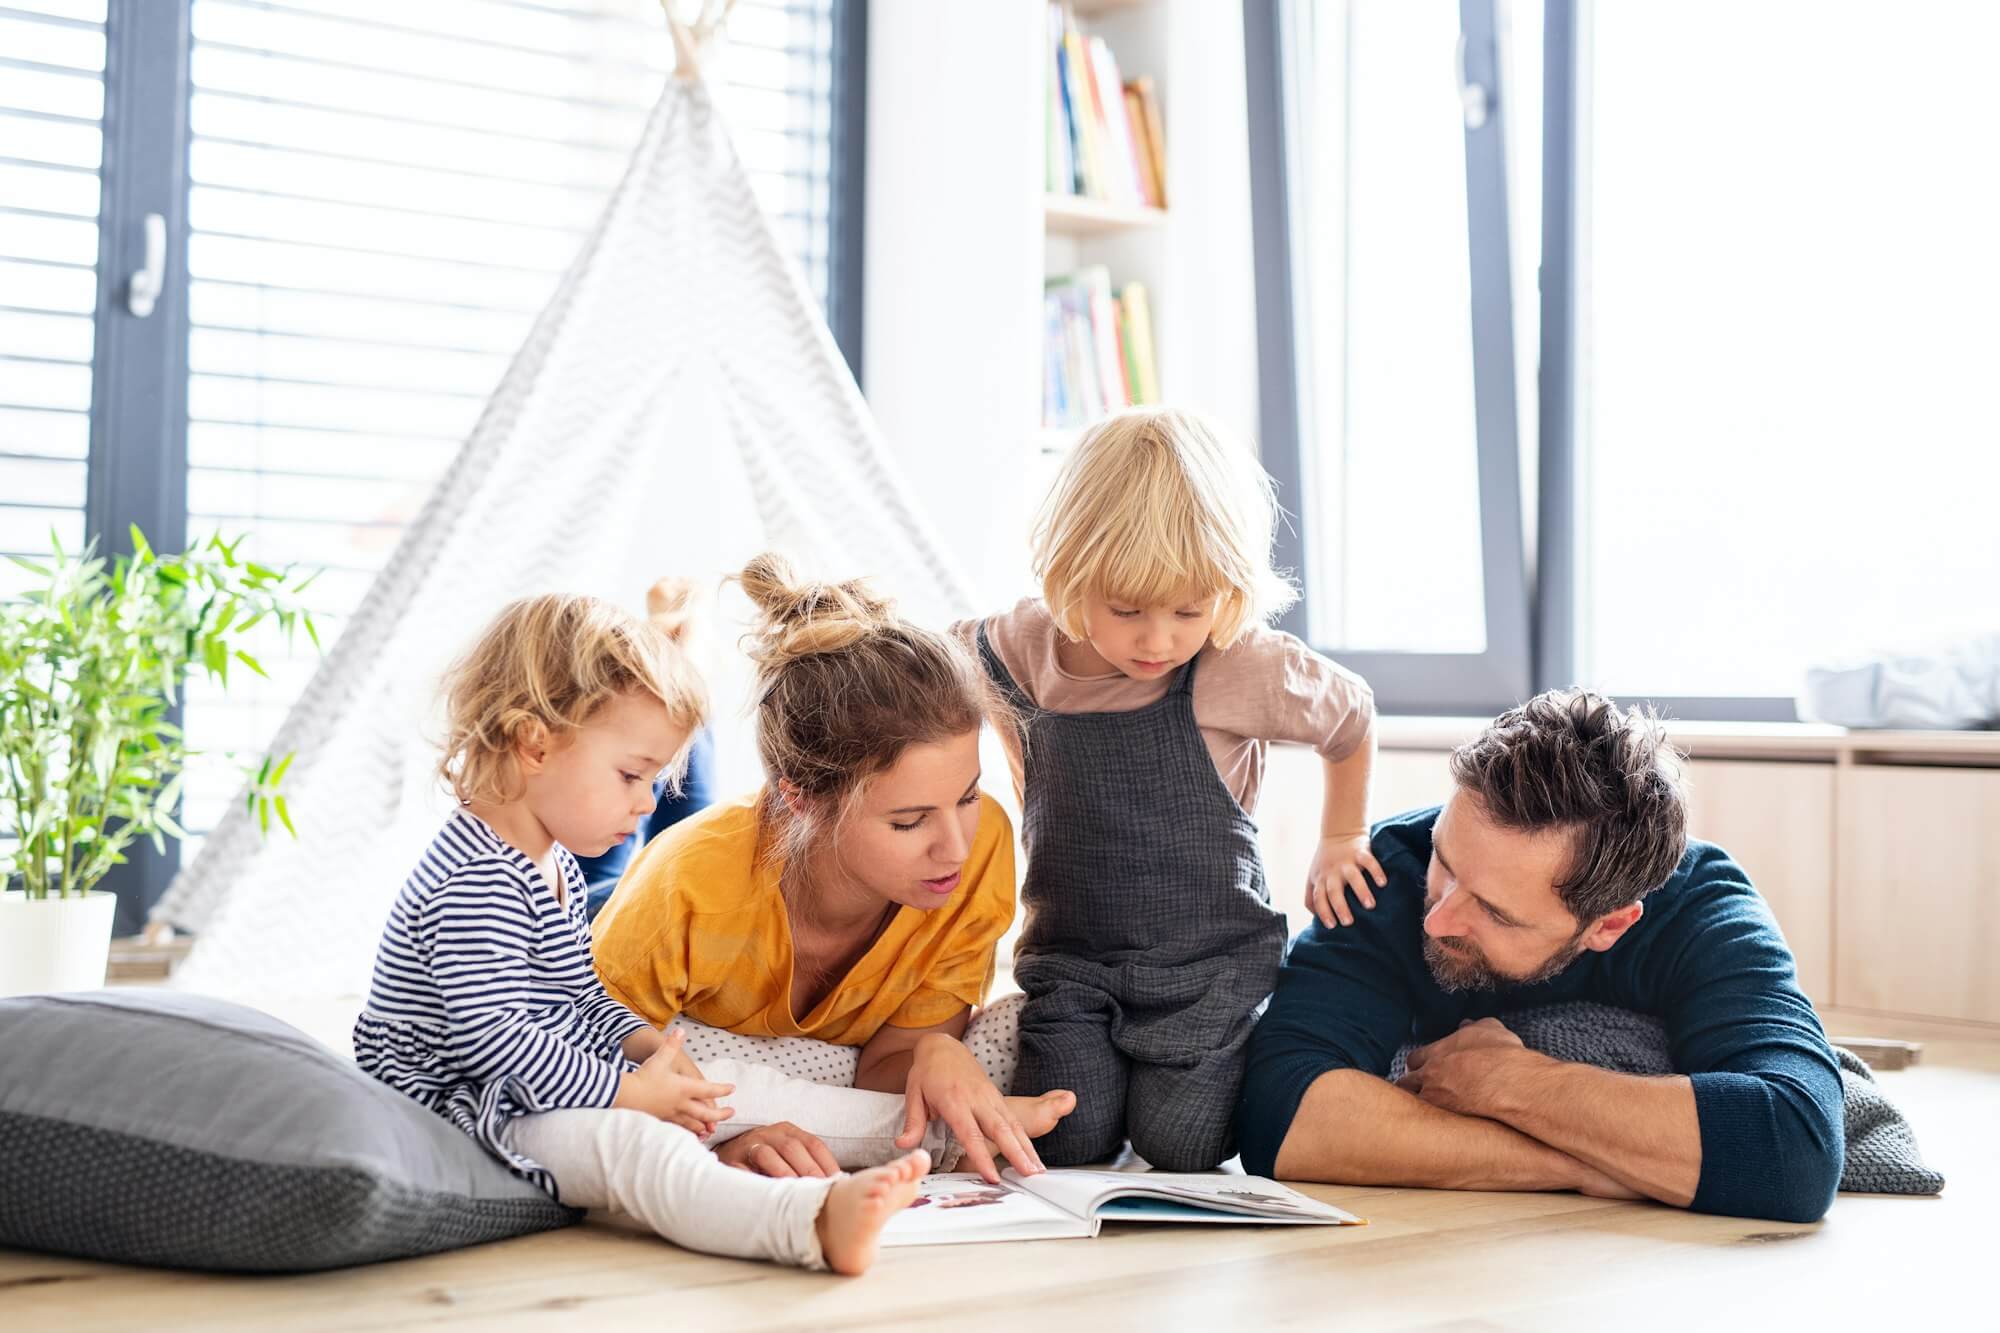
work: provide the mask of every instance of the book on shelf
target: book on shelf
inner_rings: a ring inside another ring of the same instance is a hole
[[[1105,128],[1105,142],[1108,150],[1107,183],[1110,197],[1120,203],[1138,205],[1151,203],[1145,193],[1134,151],[1132,129],[1123,92],[1125,86],[1115,59],[1107,43],[1100,37],[1091,37],[1088,42],[1096,110]]]
[[[1150,312],[1146,289],[1141,282],[1127,283],[1119,297],[1121,339],[1128,367],[1128,382],[1132,387],[1132,399],[1135,404],[1157,403],[1160,399],[1154,362]]]
[[[1153,193],[1150,202],[1163,209],[1168,206],[1168,199],[1163,121],[1160,105],[1153,80],[1148,76],[1139,76],[1127,86],[1127,93],[1137,99],[1138,107],[1134,120],[1134,125],[1142,127]]]
[[[1108,269],[1096,264],[1071,275],[1049,279],[1044,293],[1044,426],[1061,428],[1082,425],[1121,408],[1160,401],[1150,304],[1145,285],[1134,281],[1114,291]]]
[[[1047,55],[1045,113],[1046,127],[1046,169],[1045,190],[1052,195],[1078,193],[1077,159],[1071,132],[1071,120],[1066,106],[1062,73],[1062,23],[1060,10],[1052,6],[1049,11],[1050,40],[1044,44]]]
[[[1132,152],[1145,199],[1150,203],[1162,198],[1148,139],[1142,102],[1135,86],[1128,84],[1124,90],[1123,95],[1133,139]]]
[[[1164,141],[1158,101],[1150,77],[1124,80],[1114,53],[1104,39],[1081,33],[1064,5],[1053,4],[1048,12],[1050,58],[1045,73],[1051,83],[1046,106],[1045,184],[1051,193],[1076,195],[1127,205],[1165,206]]]
[[[1089,303],[1089,326],[1092,335],[1097,377],[1108,406],[1130,406],[1134,401],[1121,347],[1123,338],[1120,327],[1122,308],[1112,289],[1108,270],[1101,266],[1094,266],[1078,273],[1085,285]]]
[[[880,1238],[884,1247],[1096,1237],[1105,1221],[1126,1222],[1285,1225],[1360,1225],[1360,1218],[1265,1178],[1228,1174],[1180,1174],[1060,1169],[1024,1178],[1009,1169],[995,1186],[972,1174],[934,1174],[922,1180],[916,1201],[890,1219]]]

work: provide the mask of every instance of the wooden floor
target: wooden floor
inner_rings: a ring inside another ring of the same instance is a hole
[[[536,1328],[714,1330],[915,1327],[1054,1329],[1327,1327],[1401,1329],[1835,1329],[2000,1328],[1991,1274],[2000,1263],[2000,1152],[1993,1129],[2000,1103],[2000,1043],[1931,1040],[1918,1067],[1880,1077],[1911,1118],[1927,1158],[1951,1180],[1941,1200],[1841,1196],[1824,1222],[1813,1226],[1701,1217],[1662,1207],[1595,1201],[1572,1195],[1500,1195],[1315,1187],[1308,1191],[1370,1219],[1368,1227],[1315,1229],[1108,1227],[1100,1239],[889,1251],[870,1275],[849,1280],[699,1256],[600,1223],[429,1258],[298,1278],[229,1278],[143,1270],[0,1250],[0,1330],[37,1329],[485,1329]]]

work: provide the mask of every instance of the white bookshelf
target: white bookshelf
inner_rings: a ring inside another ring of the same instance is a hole
[[[1050,234],[1085,237],[1163,226],[1170,217],[1166,209],[1145,205],[1120,204],[1081,196],[1046,194],[1043,203],[1045,227]]]
[[[1078,27],[1110,45],[1124,78],[1151,77],[1165,130],[1167,209],[1048,193],[1045,185],[1047,13],[1043,0],[995,0],[977,5],[937,5],[931,0],[875,0],[871,10],[864,380],[869,403],[984,598],[995,602],[1026,590],[1028,525],[1063,454],[1081,431],[1043,426],[1043,284],[1049,278],[1101,263],[1117,288],[1136,279],[1147,287],[1160,395],[1213,413],[1246,435],[1255,431],[1257,394],[1240,6],[1208,0],[1071,0]],[[942,337],[941,306],[963,335]]]
[[[1102,37],[1110,47],[1125,81],[1149,76],[1160,103],[1167,157],[1166,208],[1054,193],[1042,194],[1043,278],[1061,276],[1100,263],[1109,270],[1114,290],[1134,280],[1145,284],[1151,306],[1156,362],[1161,360],[1172,303],[1169,259],[1177,194],[1173,154],[1178,131],[1173,82],[1168,71],[1172,4],[1167,0],[1068,0],[1067,7],[1085,37]],[[1164,363],[1158,365],[1162,396],[1172,397]],[[1041,14],[1046,8],[1027,0]]]

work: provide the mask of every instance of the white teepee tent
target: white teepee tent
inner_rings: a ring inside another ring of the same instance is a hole
[[[816,571],[873,574],[911,616],[937,624],[970,604],[965,585],[912,505],[809,291],[765,219],[694,60],[704,32],[674,25],[681,63],[651,117],[627,174],[455,460],[276,736],[272,750],[297,754],[285,782],[300,836],[262,835],[239,801],[168,890],[152,917],[196,933],[175,984],[238,993],[337,995],[363,989],[386,909],[448,806],[434,776],[434,692],[441,667],[506,600],[550,589],[590,591],[635,605],[654,576],[673,572],[712,582],[762,548],[787,549]]]

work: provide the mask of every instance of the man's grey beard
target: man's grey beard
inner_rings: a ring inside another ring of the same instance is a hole
[[[1583,952],[1582,939],[1585,930],[1580,929],[1572,940],[1526,977],[1517,977],[1502,973],[1491,965],[1477,945],[1468,944],[1466,953],[1450,949],[1437,939],[1425,934],[1423,941],[1424,959],[1435,981],[1447,993],[1531,987],[1551,979],[1562,972]]]

